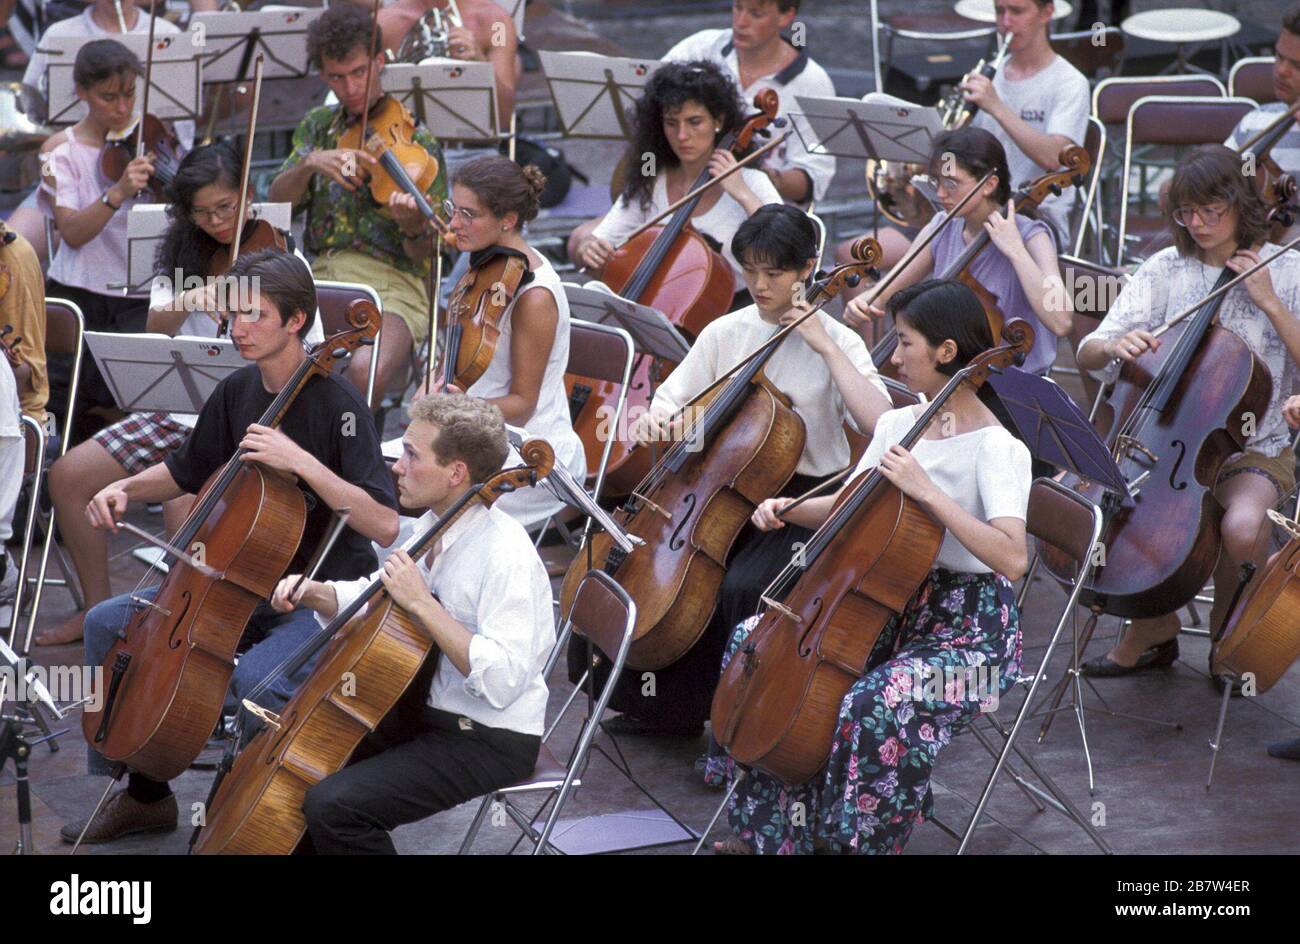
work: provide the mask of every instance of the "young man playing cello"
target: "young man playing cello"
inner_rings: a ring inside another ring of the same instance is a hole
[[[524,528],[502,510],[474,503],[418,562],[400,548],[374,574],[357,580],[305,581],[295,594],[296,575],[284,578],[271,601],[279,613],[315,614],[323,626],[378,575],[391,598],[426,630],[435,643],[434,652],[401,700],[359,749],[350,765],[312,787],[303,805],[310,844],[318,854],[393,854],[390,831],[513,783],[529,774],[537,760],[548,695],[542,671],[555,638],[550,586],[545,569]],[[421,534],[475,484],[500,471],[509,449],[501,411],[485,401],[462,394],[430,394],[413,405],[396,471],[402,505],[427,509],[415,531]]]
[[[682,363],[661,383],[649,408],[631,429],[631,436],[641,442],[672,440],[669,418],[805,310],[796,297],[816,268],[816,229],[807,214],[786,204],[764,205],[738,228],[732,245],[755,303],[707,324]],[[866,435],[892,403],[860,336],[822,311],[804,322],[772,356],[763,369],[768,379],[790,398],[806,429],[806,443],[789,488],[800,493],[846,467],[851,457],[843,425],[847,422]],[[791,556],[793,545],[810,534],[803,529],[765,535],[749,530],[739,536],[731,556],[713,617],[697,645],[677,663],[655,673],[654,696],[644,695],[640,674],[628,672],[620,682],[610,705],[626,714],[614,727],[627,733],[698,735],[708,712],[723,646],[735,624],[752,614],[765,587]]]
[[[256,423],[307,356],[301,343],[315,316],[316,298],[310,270],[298,257],[272,249],[241,256],[229,274],[252,283],[250,310],[236,312],[230,323],[232,341],[251,364],[222,380],[207,400],[188,439],[162,462],[102,489],[85,509],[94,527],[114,531],[131,503],[160,502],[199,491],[239,448],[246,450],[242,459],[297,478],[307,493],[307,519],[294,567],[301,568],[327,532],[335,509],[349,509],[348,525],[319,570],[327,579],[351,579],[373,571],[376,561],[371,541],[386,546],[396,538],[398,527],[395,495],[370,412],[355,387],[336,377],[313,377],[288,409],[278,429]],[[131,772],[127,787],[113,795],[87,830],[83,842],[106,842],[134,832],[175,829],[178,810],[169,786]],[[307,614],[278,614],[266,604],[253,613],[245,636],[255,644],[241,655],[230,683],[237,702],[316,629]],[[112,597],[89,610],[84,625],[86,662],[92,667],[101,665],[116,638],[142,604],[132,601],[145,593]],[[310,670],[309,664],[291,679],[279,676],[260,701],[273,709],[283,704]],[[113,764],[91,749],[89,764],[91,774],[111,774]],[[85,821],[65,826],[61,837],[75,843]]]
[[[268,189],[268,202],[290,202],[297,210],[306,209],[305,241],[316,279],[370,284],[384,301],[383,329],[375,385],[376,403],[407,366],[428,332],[428,286],[432,241],[424,235],[419,212],[395,210],[375,203],[364,177],[378,162],[367,150],[339,148],[340,136],[365,113],[372,113],[383,97],[380,78],[385,60],[380,38],[376,34],[374,50],[366,51],[373,21],[365,10],[344,3],[330,8],[309,28],[308,56],[340,103],[310,110],[293,133],[294,148]],[[436,207],[448,196],[442,152],[435,137],[422,125],[416,124],[411,140],[438,161],[438,174],[425,197]],[[371,353],[359,351],[349,369],[350,377],[366,378]]]
[[[1251,178],[1242,174],[1240,156],[1221,145],[1197,147],[1182,160],[1171,182],[1167,209],[1176,245],[1159,251],[1140,266],[1096,330],[1080,344],[1077,357],[1080,368],[1096,372],[1107,371],[1116,359],[1133,363],[1164,342],[1153,333],[1170,317],[1207,295],[1223,267],[1239,273],[1280,249],[1266,240],[1270,225]],[[1224,546],[1214,575],[1215,599],[1210,621],[1212,633],[1223,624],[1245,561],[1263,564],[1268,526],[1265,513],[1295,486],[1295,458],[1282,413],[1283,397],[1295,387],[1300,350],[1300,255],[1288,253],[1226,293],[1218,317],[1218,325],[1238,335],[1266,366],[1272,381],[1270,404],[1246,442],[1246,450],[1224,463],[1214,494],[1225,509],[1220,528]],[[1082,673],[1092,677],[1112,677],[1170,665],[1178,656],[1179,617],[1172,613],[1154,619],[1134,620],[1131,629],[1111,651],[1082,665]]]

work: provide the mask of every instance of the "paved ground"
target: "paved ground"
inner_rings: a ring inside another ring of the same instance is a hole
[[[1091,712],[1087,716],[1097,788],[1091,796],[1078,728],[1069,716],[1061,716],[1044,744],[1035,744],[1036,724],[1020,743],[1092,820],[1117,853],[1272,853],[1296,851],[1300,834],[1300,765],[1274,760],[1263,752],[1268,741],[1300,735],[1300,674],[1293,670],[1267,695],[1233,701],[1213,791],[1204,788],[1218,701],[1206,675],[1207,640],[1184,635],[1181,659],[1171,668],[1139,678],[1104,682],[1099,689],[1116,711],[1182,722],[1182,730]],[[43,851],[66,851],[56,836],[59,823],[87,812],[105,783],[85,775],[78,716],[73,715],[56,754],[39,747],[31,765],[37,844]],[[704,788],[693,766],[704,742],[624,737],[619,744],[637,777],[664,805],[695,829],[707,823],[720,795]],[[1082,832],[1053,812],[1038,813],[1014,785],[1004,780],[974,841],[974,851],[1088,853],[1096,850]],[[611,4],[587,21],[602,38],[656,55],[687,31],[718,22],[718,15],[666,15],[658,5]],[[990,757],[972,737],[962,737],[942,756],[935,785],[937,816],[960,830],[991,766]],[[804,14],[815,27],[826,61],[845,69],[866,61],[863,18],[828,0],[807,0]],[[649,803],[598,757],[566,812],[574,817],[649,807]],[[403,852],[451,852],[458,846],[474,810],[470,804],[398,831],[397,844]],[[1024,614],[1029,664],[1037,664],[1065,597],[1058,587],[1040,579],[1030,590]],[[181,853],[189,830],[128,840],[92,852]],[[115,589],[134,588],[144,568],[129,555],[130,541],[113,540]],[[13,776],[9,768],[0,773],[0,848],[14,840]],[[211,773],[190,770],[174,784],[184,810],[205,798]],[[919,828],[908,853],[946,853],[955,845],[938,827]],[[515,834],[511,826],[488,824],[476,849],[492,853],[509,850]],[[37,626],[57,622],[73,610],[64,590],[48,590]],[[77,646],[36,652],[45,664],[77,664],[81,655]],[[1277,3],[1242,2],[1238,7],[1264,20]],[[161,518],[136,510],[131,519],[155,532],[161,530]],[[554,712],[570,692],[567,683],[556,677],[551,701]],[[557,743],[567,747],[577,735],[575,720],[560,726]],[[580,35],[577,25],[560,21],[545,24],[554,34]],[[998,717],[1009,724],[1020,696],[1004,702]],[[1059,650],[1048,673],[1054,680],[1068,659]],[[934,0],[916,0],[908,9],[933,10],[942,6]],[[388,433],[398,432],[398,418],[390,417]],[[592,4],[572,4],[581,16]],[[679,844],[662,851],[681,852],[690,848]],[[1102,632],[1113,635],[1113,621]]]

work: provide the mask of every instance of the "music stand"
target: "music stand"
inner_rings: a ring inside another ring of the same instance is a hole
[[[242,81],[251,77],[251,65],[257,53],[264,54],[263,80],[306,77],[309,70],[306,51],[306,35],[311,24],[324,13],[323,8],[296,8],[282,11],[227,12],[197,11],[190,19],[190,31],[201,37],[204,80],[210,83]]]
[[[127,283],[108,283],[110,289],[124,289],[127,295],[148,292],[156,272],[155,264],[156,253],[169,224],[165,204],[140,204],[132,207],[128,215],[127,240]],[[253,219],[266,219],[279,230],[290,231],[292,206],[287,203],[255,203],[251,205]],[[173,273],[162,273],[173,278]]]
[[[497,143],[500,137],[497,115],[495,74],[491,63],[434,58],[418,64],[388,64],[380,74],[381,89],[399,101],[440,140]]]
[[[609,57],[587,52],[562,52],[538,51],[542,69],[565,136],[571,138],[602,140],[623,140],[632,137],[628,111],[641,94],[652,73],[662,64],[659,60]]]
[[[682,361],[690,349],[689,344],[669,319],[656,309],[632,302],[617,295],[602,282],[594,281],[581,286],[570,283],[562,283],[569,305],[571,318],[624,329],[633,339],[637,353],[677,362]]]
[[[1055,381],[1013,368],[990,372],[988,382],[1007,410],[1033,456],[1094,483],[1109,492],[1128,501],[1130,490],[1111,453],[1086,416]]]
[[[152,411],[197,414],[220,381],[248,364],[229,340],[216,338],[172,337],[161,334],[120,334],[86,331],[85,340],[118,407],[126,413]]]
[[[156,35],[149,95],[150,111],[158,118],[179,121],[193,121],[197,119],[201,94],[203,49],[191,32]],[[48,124],[57,126],[74,124],[86,115],[86,106],[77,98],[73,70],[78,50],[96,37],[50,37],[38,51],[47,55],[46,84]],[[143,63],[147,57],[149,39],[148,34],[114,34],[113,39],[132,50]],[[143,107],[144,90],[138,86],[144,80],[142,75],[137,81],[136,109]]]

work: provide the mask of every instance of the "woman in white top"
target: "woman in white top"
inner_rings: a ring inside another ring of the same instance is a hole
[[[233,242],[243,160],[230,144],[221,143],[197,148],[183,158],[170,185],[167,211],[170,223],[158,249],[145,331],[199,337],[216,337],[219,322],[217,280],[207,278],[213,254]],[[106,534],[92,527],[83,512],[92,497],[107,484],[150,468],[185,441],[196,420],[196,414],[134,413],[73,447],[50,468],[50,488],[58,525],[71,554],[86,598],[86,609],[110,596]],[[37,636],[37,644],[65,644],[80,638],[82,614],[77,614]],[[164,516],[169,534],[181,523],[192,499],[188,496],[166,503]],[[307,341],[314,344],[324,338],[318,317],[307,334]]]
[[[493,156],[472,161],[455,173],[448,212],[459,248],[470,254],[470,270],[503,253],[524,258],[530,270],[500,321],[501,333],[487,371],[465,392],[497,405],[509,425],[525,430],[527,435],[546,439],[555,451],[556,461],[580,482],[586,475],[586,461],[582,443],[571,424],[564,378],[569,355],[570,319],[567,299],[557,273],[546,259],[527,244],[522,227],[537,215],[546,177],[534,166],[521,167],[507,158]],[[527,527],[542,523],[563,506],[548,489],[529,489],[502,497],[496,505]],[[414,210],[413,200],[405,194],[395,198],[400,210]]]
[[[817,264],[817,232],[810,218],[798,208],[781,204],[762,207],[738,229],[731,247],[743,263],[744,278],[755,304],[724,315],[706,326],[681,364],[661,383],[648,410],[632,425],[631,436],[648,447],[672,440],[670,418],[808,308],[797,303]],[[805,428],[805,445],[788,490],[798,495],[843,469],[851,460],[844,424],[849,421],[861,434],[870,435],[880,415],[891,407],[888,393],[860,336],[821,311],[784,340],[762,368],[767,379],[787,396]],[[712,618],[694,647],[675,664],[657,671],[653,693],[646,689],[638,673],[627,673],[618,683],[610,705],[624,715],[611,723],[622,732],[699,737],[719,678],[719,660],[735,626],[755,611],[764,589],[789,560],[794,546],[811,535],[808,529],[792,528],[764,534],[745,528],[733,544]],[[583,670],[585,644],[570,653],[570,674],[576,680]]]
[[[898,444],[915,423],[923,407],[906,407],[883,414],[856,473],[875,468],[947,529],[934,567],[900,618],[885,629],[869,661],[869,669],[843,699],[825,772],[802,787],[791,788],[752,770],[741,782],[729,808],[735,836],[717,846],[721,852],[801,853],[819,847],[863,853],[901,853],[915,824],[929,817],[932,805],[929,781],[939,750],[984,707],[992,707],[1019,674],[1021,662],[1019,619],[1012,582],[1027,570],[1026,518],[1031,478],[1029,450],[1001,426],[973,389],[963,386],[946,401],[944,409],[910,452]],[[993,343],[976,295],[960,283],[930,280],[896,294],[889,303],[898,325],[899,344],[892,358],[900,379],[916,392],[933,398],[959,369]],[[780,519],[792,498],[768,499],[753,514],[753,523],[765,532],[793,524],[812,528],[822,525],[839,495],[807,500]],[[728,652],[734,652],[754,625],[754,620],[739,627]]]
[[[578,234],[569,249],[579,263],[596,273],[603,269],[617,247],[637,228],[689,193],[703,170],[716,178],[737,162],[729,150],[717,147],[718,140],[741,125],[744,109],[732,79],[711,62],[669,63],[655,72],[636,105],[633,136],[628,147],[627,165],[630,169],[621,196],[588,236]],[[743,270],[729,248],[738,226],[762,205],[783,202],[768,176],[748,166],[704,192],[691,217],[691,226],[713,242],[735,272],[738,287],[742,287]]]

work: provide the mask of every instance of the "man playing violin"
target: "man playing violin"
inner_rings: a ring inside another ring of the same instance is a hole
[[[459,26],[451,26],[448,31],[446,56],[457,60],[488,62],[492,64],[497,97],[499,127],[503,134],[510,128],[515,105],[516,90],[519,80],[518,37],[513,18],[499,5],[489,0],[455,0],[454,5],[464,23]],[[406,37],[424,15],[432,9],[441,9],[445,18],[452,4],[449,0],[397,0],[381,9],[378,17],[384,48],[396,54]]]
[[[371,572],[377,563],[372,544],[389,545],[397,536],[398,522],[391,477],[380,453],[378,436],[370,413],[355,386],[334,376],[313,376],[288,409],[278,429],[257,422],[307,357],[301,340],[315,319],[316,297],[310,270],[298,257],[273,249],[241,256],[228,274],[256,287],[239,300],[249,308],[233,312],[230,337],[249,365],[222,380],[207,400],[188,439],[161,462],[99,490],[85,511],[94,527],[115,531],[130,504],[166,501],[198,490],[241,448],[243,460],[297,479],[305,491],[308,511],[303,536],[292,567],[301,569],[329,528],[334,510],[349,508],[348,525],[319,569],[326,579],[352,579]],[[265,604],[253,613],[243,641],[253,643],[240,657],[230,683],[235,705],[316,629],[306,613],[280,614]],[[127,787],[112,796],[86,831],[84,842],[106,842],[134,832],[175,829],[178,810],[169,786],[131,772]],[[153,590],[106,599],[88,612],[84,624],[86,662],[92,667],[101,665],[116,638]],[[310,671],[310,663],[291,678],[279,674],[260,698],[260,703],[274,710],[283,705]],[[113,765],[92,749],[88,761],[91,774],[110,774]],[[62,837],[75,842],[85,821],[64,826]]]
[[[1170,186],[1168,207],[1175,245],[1157,252],[1137,270],[1096,330],[1083,340],[1076,355],[1080,367],[1111,378],[1117,361],[1135,362],[1166,342],[1154,333],[1163,322],[1207,295],[1224,266],[1238,274],[1280,249],[1266,240],[1270,221],[1249,177],[1242,175],[1239,155],[1219,144],[1195,148],[1178,166]],[[1266,415],[1247,419],[1245,450],[1223,464],[1214,494],[1225,509],[1221,523],[1222,551],[1214,576],[1215,598],[1210,621],[1212,634],[1222,626],[1246,561],[1263,564],[1269,528],[1265,512],[1295,487],[1295,458],[1282,414],[1283,396],[1295,387],[1300,351],[1300,256],[1290,251],[1225,294],[1217,319],[1219,326],[1238,335],[1267,367],[1273,385]],[[1130,631],[1108,653],[1082,665],[1083,674],[1094,677],[1119,676],[1170,665],[1178,656],[1179,617],[1171,613],[1152,619],[1135,620]]]
[[[309,789],[303,807],[308,829],[308,845],[321,854],[394,854],[390,831],[522,779],[532,771],[538,756],[548,694],[543,668],[555,639],[550,586],[545,569],[524,528],[500,508],[473,503],[435,542],[433,549],[416,561],[402,548],[393,552],[373,575],[356,580],[306,581],[298,588],[296,574],[282,580],[271,603],[279,613],[315,614],[322,626],[378,576],[391,598],[429,634],[436,647],[407,692],[353,756],[351,764]],[[402,505],[427,509],[415,531],[421,534],[474,486],[501,470],[509,448],[501,411],[485,401],[462,394],[439,393],[415,402],[395,471]]]
[[[371,55],[366,52],[373,22],[367,12],[348,3],[328,9],[309,29],[308,56],[340,103],[311,109],[293,133],[294,148],[269,188],[268,201],[292,203],[296,210],[306,209],[305,247],[312,255],[315,278],[372,285],[383,301],[383,328],[374,394],[378,400],[409,365],[414,351],[427,337],[428,278],[434,243],[423,233],[423,217],[413,209],[377,205],[365,179],[379,164],[367,150],[339,148],[339,137],[365,113],[372,113],[383,97],[380,80],[385,58],[378,35]],[[439,163],[437,175],[426,196],[435,207],[448,197],[442,152],[436,138],[418,122],[410,131],[413,142]],[[371,352],[360,351],[349,368],[352,377],[366,377]]]

